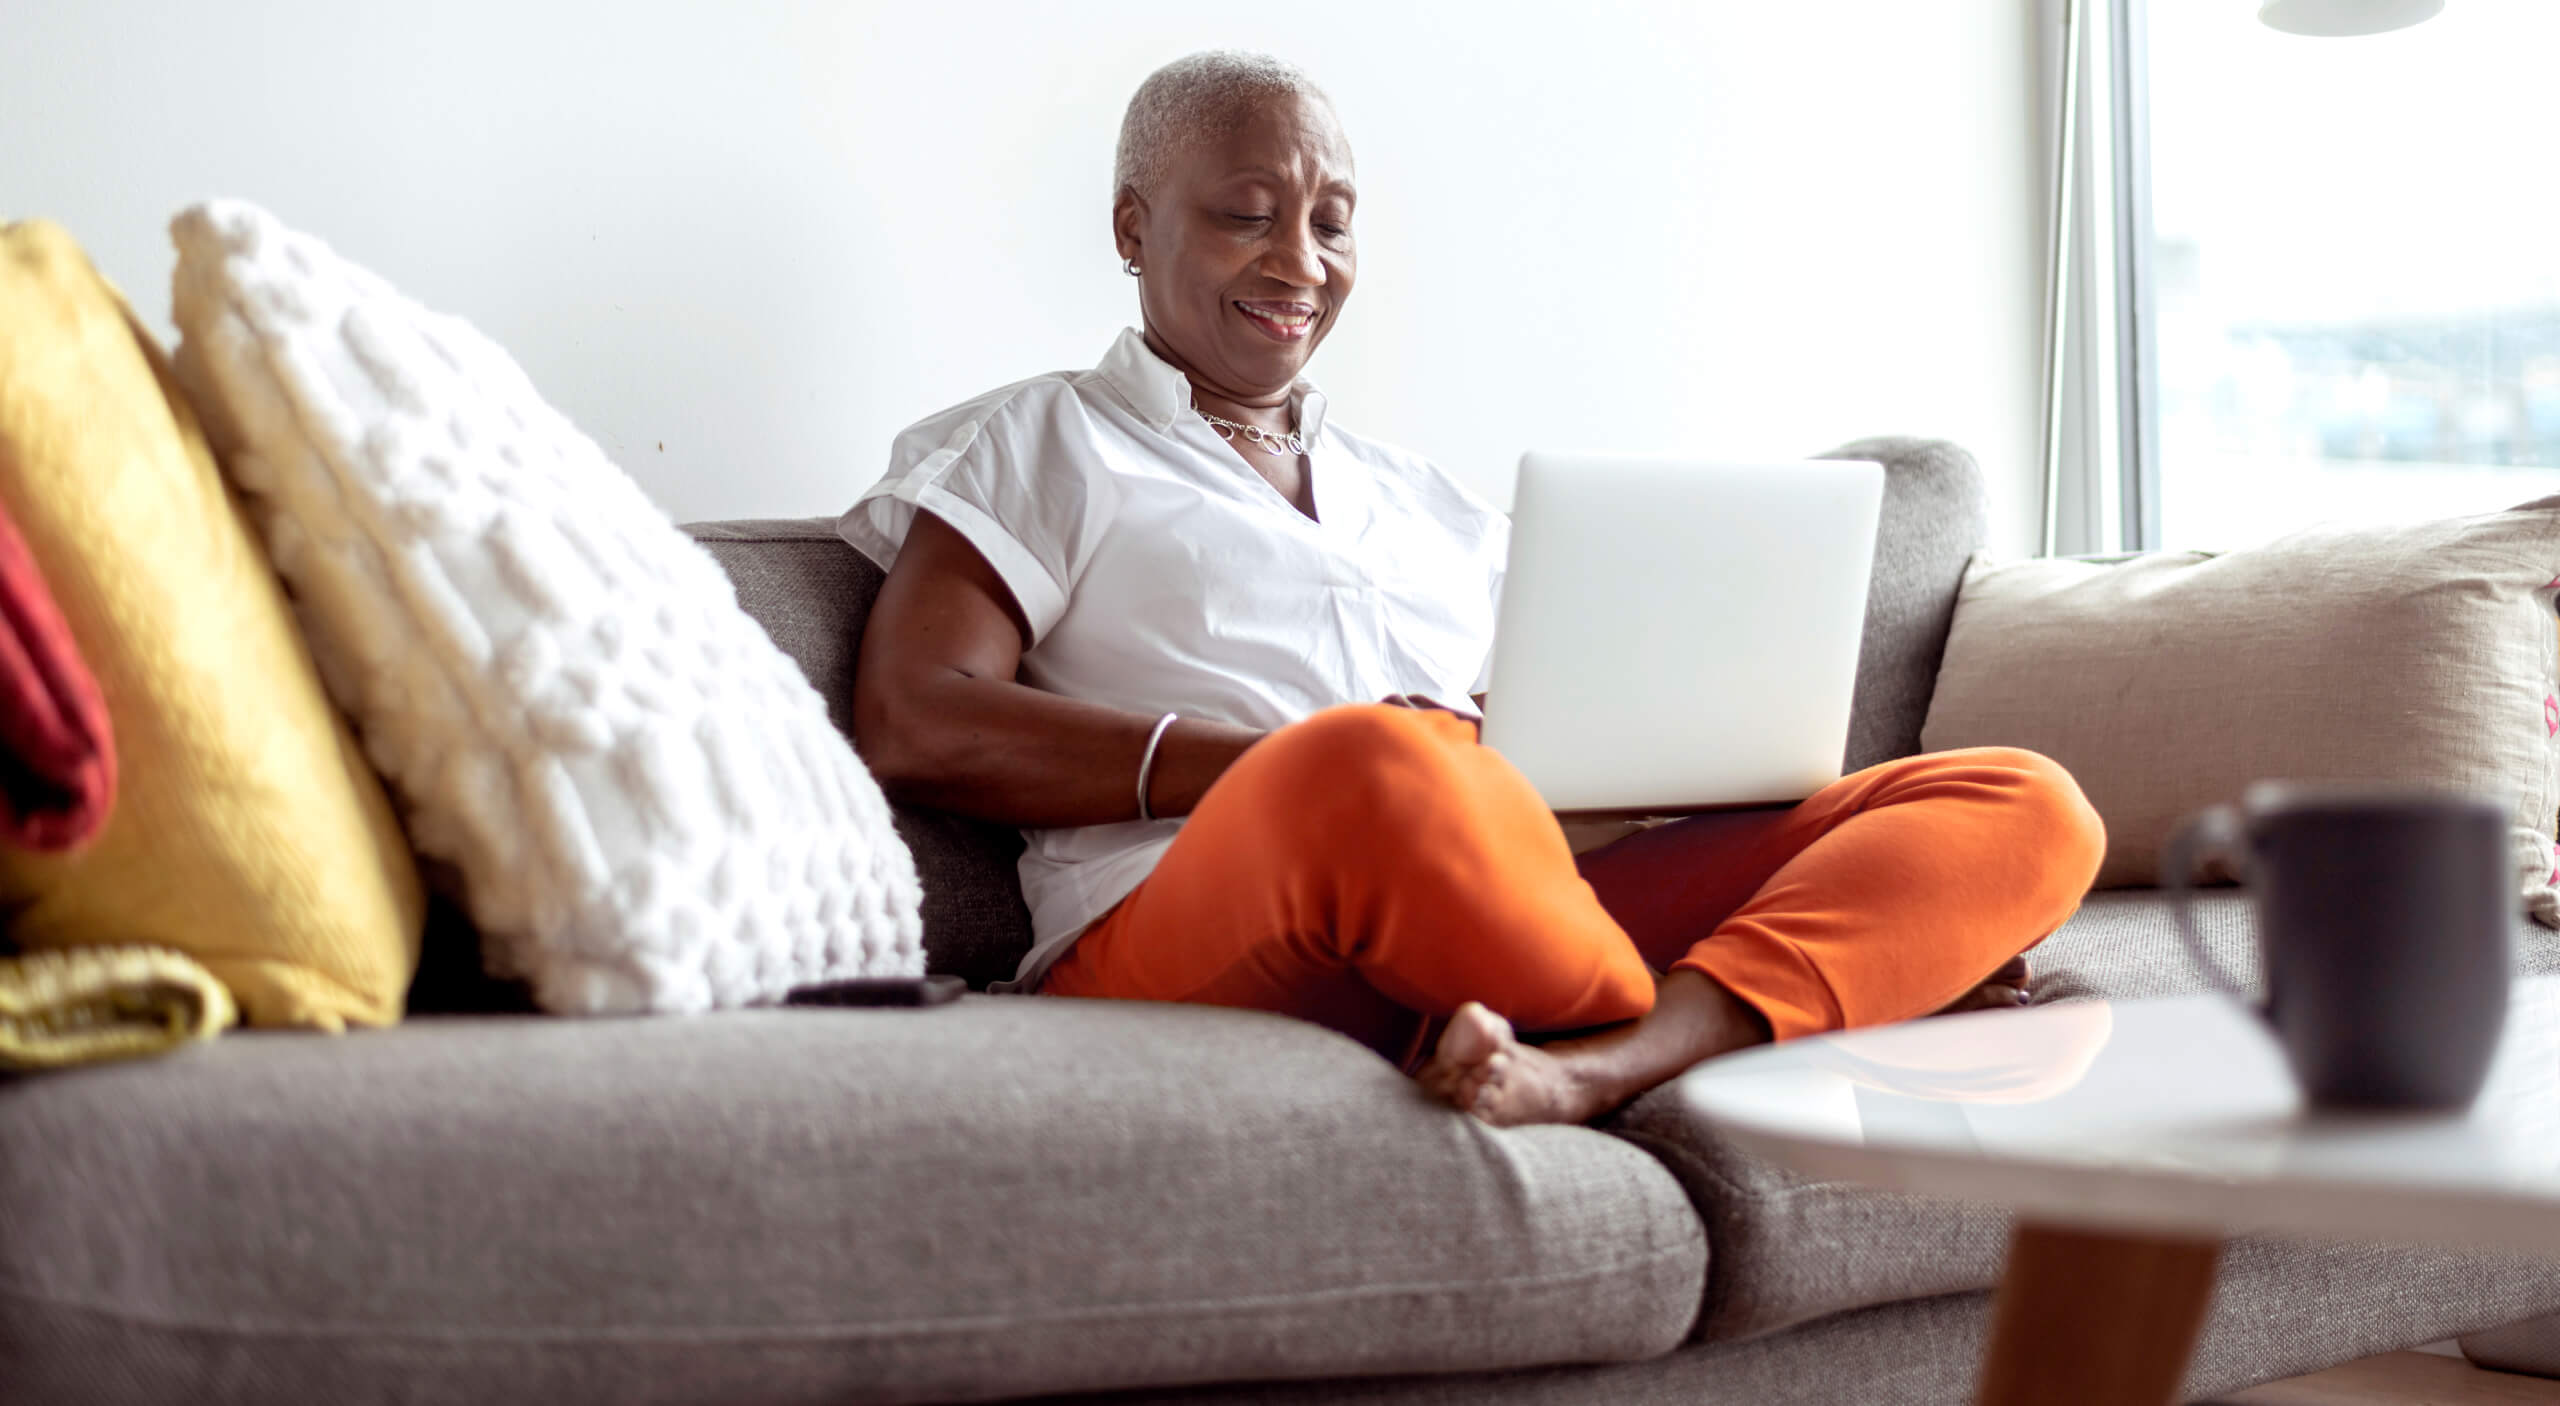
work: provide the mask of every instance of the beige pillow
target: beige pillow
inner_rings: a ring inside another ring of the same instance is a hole
[[[2560,574],[2560,496],[2493,514],[2388,528],[2318,528],[2230,554],[2162,553],[2109,565],[2053,559],[2000,563],[1978,554],[1967,570],[1921,743],[1928,750],[2007,744],[2045,752],[2079,779],[2110,835],[2098,887],[2154,884],[2159,848],[2182,815],[2236,797],[2254,779],[2367,780],[2463,789],[2495,797],[2510,808],[2518,885],[2533,917],[2560,927],[2553,828],[2560,797],[2560,646],[2553,619]]]

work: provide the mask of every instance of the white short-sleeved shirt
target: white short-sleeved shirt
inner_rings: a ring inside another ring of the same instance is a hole
[[[886,474],[839,519],[840,535],[886,570],[921,507],[967,537],[1010,588],[1032,630],[1018,678],[1047,691],[1153,716],[1166,711],[1271,730],[1337,704],[1413,692],[1460,707],[1484,687],[1509,521],[1430,462],[1327,423],[1323,394],[1301,379],[1291,399],[1308,455],[1317,520],[1304,516],[1192,410],[1188,381],[1128,329],[1093,371],[1051,373],[1003,387],[933,416],[900,433]],[[1031,985],[1080,933],[1144,880],[1184,822],[1178,819],[1027,831],[1019,871],[1035,937],[1013,985]]]

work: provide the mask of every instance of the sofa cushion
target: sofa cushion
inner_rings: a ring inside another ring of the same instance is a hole
[[[835,726],[861,748],[853,727],[853,678],[864,625],[883,578],[882,571],[837,535],[832,518],[694,523],[686,528],[732,577],[740,605],[801,668],[823,697]],[[1020,893],[1015,862],[1023,845],[1018,831],[930,809],[892,806],[896,826],[913,855],[923,890],[923,938],[929,970],[964,976],[974,988],[1011,977],[1031,945],[1029,917]]]
[[[2560,588],[2560,496],[2499,512],[2415,523],[2311,527],[2241,551],[2152,553],[2118,563],[1977,558],[1966,575],[1923,740],[1930,751],[2002,744],[2043,752],[2070,770],[2105,823],[2109,846],[2096,883],[2107,888],[2161,883],[2160,854],[2179,821],[2203,807],[2235,799],[2253,778],[2388,784],[2477,793],[2508,815],[2509,864],[2524,900],[2542,921],[2560,926],[2560,867],[2554,867],[2554,812],[2560,808],[2560,653],[2555,653],[2554,604]]]
[[[1909,1298],[1986,1288],[1997,1281],[2010,1225],[2006,1212],[1798,1175],[1740,1150],[1690,1110],[1674,1081],[1625,1109],[1609,1128],[1654,1153],[1679,1175],[1707,1223],[1714,1259],[1696,1335],[1711,1340],[1753,1336],[1837,1312]],[[2031,953],[2038,1002],[2093,998],[2126,999],[2189,994],[2210,988],[2179,948],[2166,900],[2154,889],[2093,894],[2073,919]],[[2198,922],[2212,954],[2235,971],[2250,968],[2254,927],[2246,895],[2228,890],[2200,896]],[[2560,972],[2560,934],[2518,918],[2517,970],[2535,974]],[[1878,1100],[1881,1115],[1895,1100]]]
[[[359,1041],[252,1033],[167,1059],[0,1082],[0,1376],[14,1401],[864,1402],[980,1399],[1042,1391],[1637,1358],[1676,1346],[1696,1312],[1706,1253],[1699,1223],[1669,1172],[1631,1145],[1581,1127],[1492,1130],[1438,1105],[1354,1042],[1279,1016],[1169,1005],[978,996],[924,1010],[781,1009],[648,1021],[428,1017]]]
[[[1883,1305],[1755,1339],[1696,1344],[1657,1359],[1592,1367],[1381,1380],[1251,1384],[1216,1392],[1136,1391],[1086,1399],[1080,1406],[1494,1406],[1943,1406],[1973,1400],[1991,1317],[1991,1294],[1969,1292]],[[2560,1304],[2560,1265],[2441,1250],[2243,1238],[2228,1245],[2179,1401],[2221,1400],[2227,1392],[2453,1336],[2474,1325],[2510,1322]],[[2446,1397],[2269,1393],[2271,1402],[2444,1401]],[[2548,1401],[2548,1391],[2517,1380],[2508,1394],[2469,1396],[2468,1401]]]

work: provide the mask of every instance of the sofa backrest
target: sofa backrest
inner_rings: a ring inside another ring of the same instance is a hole
[[[1916,752],[1965,563],[1988,535],[1985,495],[1977,466],[1966,451],[1942,441],[1889,438],[1855,442],[1823,457],[1875,459],[1889,473],[1845,764],[1851,770]],[[883,573],[835,534],[831,518],[696,523],[686,528],[727,569],[743,607],[803,669],[826,702],[835,723],[860,747],[852,726],[853,679],[862,631]],[[1010,829],[929,810],[897,806],[896,824],[914,852],[924,889],[925,944],[932,969],[962,975],[976,986],[1009,976],[1030,942],[1029,922],[1014,872],[1021,839]]]
[[[1843,770],[1851,771],[1917,753],[1966,563],[1989,539],[1987,494],[1978,465],[1967,451],[1947,441],[1902,437],[1880,437],[1852,442],[1817,458],[1877,460],[1886,469],[1886,483]]]

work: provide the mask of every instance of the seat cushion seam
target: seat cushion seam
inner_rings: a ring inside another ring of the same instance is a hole
[[[221,1324],[82,1301],[0,1282],[0,1295],[51,1308],[72,1310],[129,1323],[198,1332],[285,1338],[347,1338],[532,1342],[797,1341],[847,1337],[879,1337],[918,1332],[958,1332],[1136,1319],[1151,1322],[1198,1315],[1203,1305],[1217,1312],[1253,1312],[1429,1294],[1477,1294],[1566,1287],[1651,1268],[1683,1256],[1706,1238],[1702,1228],[1681,1241],[1600,1267],[1566,1272],[1408,1284],[1359,1286],[1297,1293],[1214,1299],[1187,1299],[1164,1305],[1117,1305],[1078,1309],[1034,1309],[1018,1314],[821,1325],[799,1328],[699,1328],[565,1329],[534,1333],[496,1333],[479,1330],[426,1331],[390,1325]]]

